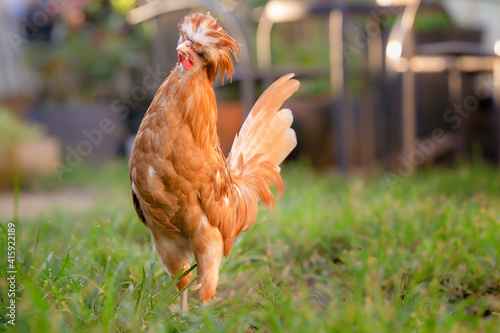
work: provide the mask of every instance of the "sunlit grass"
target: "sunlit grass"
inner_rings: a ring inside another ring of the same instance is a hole
[[[17,297],[16,326],[0,325],[12,332],[179,332],[474,332],[499,332],[500,326],[500,171],[486,165],[460,166],[453,170],[428,169],[391,186],[383,175],[365,179],[354,177],[348,179],[316,174],[301,166],[289,165],[283,171],[287,189],[273,213],[261,211],[255,225],[236,242],[232,253],[223,263],[218,291],[211,307],[200,307],[196,292],[190,292],[191,313],[182,319],[178,318],[178,293],[154,252],[148,231],[135,216],[129,194],[126,163],[118,163],[88,177],[88,170],[77,171],[67,180],[70,185],[97,188],[101,194],[97,203],[80,213],[58,209],[47,216],[17,222]],[[2,312],[8,303],[6,279],[2,279],[0,286]],[[5,257],[6,233],[3,229],[1,247]],[[2,276],[6,276],[7,268],[4,260],[1,268]],[[0,320],[4,324],[9,319],[3,315]]]

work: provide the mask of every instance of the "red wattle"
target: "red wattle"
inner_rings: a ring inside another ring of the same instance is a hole
[[[180,53],[178,55],[178,61],[177,65],[179,66],[182,62],[182,64],[185,70],[190,71],[192,68],[192,62],[190,58],[188,57],[184,57],[184,55]]]
[[[192,69],[192,63],[188,57],[186,57],[182,62],[183,65],[186,70],[189,71]]]

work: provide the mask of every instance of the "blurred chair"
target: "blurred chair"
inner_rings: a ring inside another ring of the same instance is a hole
[[[259,73],[264,79],[265,84],[272,82],[278,74],[273,69],[271,51],[271,35],[273,24],[297,21],[313,15],[326,17],[328,24],[329,67],[325,69],[319,68],[307,71],[298,70],[298,78],[329,75],[331,91],[331,100],[332,128],[334,128],[335,156],[336,162],[342,171],[346,172],[356,166],[356,162],[362,166],[370,168],[375,166],[377,157],[377,132],[382,131],[377,129],[376,112],[376,106],[383,74],[383,43],[380,22],[376,22],[371,28],[376,29],[375,33],[360,32],[366,35],[366,45],[355,45],[360,49],[366,50],[366,66],[358,68],[366,80],[361,96],[351,96],[348,92],[349,77],[348,68],[350,46],[345,37],[349,22],[355,17],[364,17],[369,19],[371,14],[383,8],[375,3],[329,2],[321,2],[315,3],[296,1],[283,1],[273,0],[266,4],[259,19],[257,33],[257,57]]]
[[[448,41],[417,45],[414,38],[414,25],[418,10],[429,2],[418,0],[408,0],[406,7],[394,26],[390,34],[386,49],[386,67],[389,72],[402,74],[402,156],[407,159],[417,149],[415,145],[418,141],[417,135],[415,74],[424,73],[447,72],[448,78],[448,93],[451,104],[463,103],[464,97],[462,91],[462,73],[489,72],[493,73],[493,85],[492,89],[497,121],[496,130],[498,134],[496,144],[500,163],[500,80],[500,50],[485,50],[482,44],[462,41]],[[448,141],[447,146],[441,150],[453,149]],[[436,158],[435,154],[426,157],[430,159]],[[500,49],[500,42],[497,42],[498,48]],[[438,146],[437,153],[441,152]],[[427,162],[423,160],[420,164]]]

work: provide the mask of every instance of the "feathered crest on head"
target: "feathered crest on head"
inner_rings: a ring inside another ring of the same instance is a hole
[[[178,27],[180,31],[180,36],[179,43],[189,40],[193,43],[194,49],[199,53],[203,54],[207,62],[207,71],[209,78],[212,82],[216,80],[219,72],[221,73],[221,82],[224,83],[224,77],[227,77],[231,81],[234,70],[231,53],[237,62],[238,59],[236,53],[239,52],[238,43],[224,31],[215,18],[209,14],[209,12],[205,15],[196,13],[187,16],[179,23]]]

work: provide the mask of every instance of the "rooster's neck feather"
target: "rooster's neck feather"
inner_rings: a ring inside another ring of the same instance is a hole
[[[161,86],[156,96],[169,96],[168,100],[162,99],[162,103],[169,103],[179,114],[180,121],[189,126],[193,135],[194,142],[197,146],[212,149],[218,146],[219,142],[217,134],[216,124],[217,120],[217,108],[214,90],[212,85],[206,73],[200,72],[194,75],[187,75],[177,66]],[[172,108],[163,104],[162,112],[172,112]],[[176,126],[176,124],[171,124],[171,126]]]

